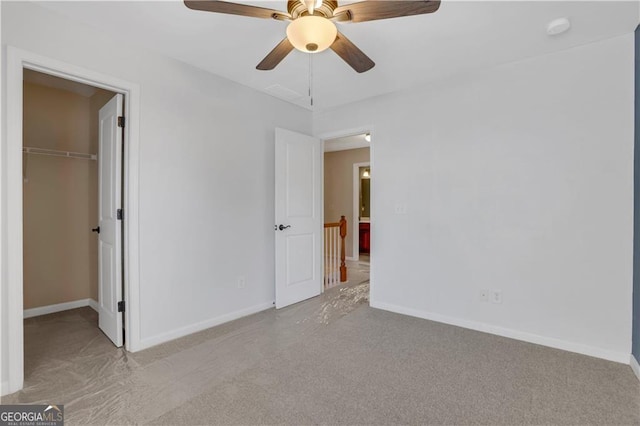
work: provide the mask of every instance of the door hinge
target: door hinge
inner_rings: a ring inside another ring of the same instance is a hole
[[[121,209],[117,209],[117,220],[123,220],[123,210]]]
[[[124,128],[125,126],[125,117],[123,116],[118,116],[117,121],[118,128],[119,127]]]
[[[125,301],[119,301],[117,304],[117,311],[120,312],[125,312]]]

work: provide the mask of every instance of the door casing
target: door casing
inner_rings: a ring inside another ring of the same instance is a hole
[[[22,206],[23,190],[22,186],[23,102],[23,70],[28,69],[124,94],[125,102],[126,125],[124,131],[124,182],[123,207],[125,212],[123,261],[125,270],[124,281],[124,297],[126,301],[125,324],[127,331],[125,349],[133,352],[140,349],[139,290],[139,210],[138,206],[139,168],[139,141],[140,89],[137,84],[7,45],[6,78],[6,105],[5,118],[6,136],[0,152],[0,160],[5,171],[0,177],[7,180],[0,187],[1,198],[6,204],[6,218],[0,217],[2,223],[6,223],[7,227],[0,227],[0,240],[7,243],[1,247],[0,256],[2,260],[3,284],[6,288],[8,312],[4,312],[0,303],[0,317],[8,322],[7,348],[0,351],[0,358],[5,354],[8,358],[8,377],[2,377],[2,394],[12,393],[22,389],[24,380],[23,303],[23,210]]]

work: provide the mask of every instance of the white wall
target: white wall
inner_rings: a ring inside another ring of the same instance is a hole
[[[376,179],[372,195],[376,226],[372,236],[372,304],[379,307],[550,345],[628,363],[631,337],[633,171],[633,34],[450,79],[410,93],[388,95],[314,115],[314,135],[334,135],[343,129],[373,127],[372,162]],[[502,289],[503,304],[480,302],[480,289]],[[394,215],[395,203],[407,203],[407,215]]]
[[[181,63],[132,46],[125,41],[109,39],[99,32],[32,4],[2,2],[2,44],[10,45],[139,84],[141,89],[140,156],[140,263],[141,337],[143,345],[155,344],[234,312],[269,307],[274,298],[274,183],[274,128],[278,126],[307,133],[311,132],[311,114],[305,110]],[[238,275],[246,276],[246,287],[238,290],[235,284]],[[2,274],[3,297],[7,283]],[[6,206],[5,191],[3,187],[3,213]],[[3,380],[8,367],[3,363]],[[3,133],[3,151],[7,145]]]

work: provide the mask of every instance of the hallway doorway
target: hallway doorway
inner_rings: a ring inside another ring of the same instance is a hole
[[[369,285],[370,217],[370,199],[369,195],[370,183],[370,143],[371,137],[368,132],[355,135],[326,140],[324,147],[324,207],[325,227],[340,221],[346,222],[346,234],[341,242],[345,249],[339,253],[343,258],[346,269],[346,276],[341,276],[340,282],[325,282],[325,288],[341,285],[345,283]],[[363,186],[361,180],[366,181]]]

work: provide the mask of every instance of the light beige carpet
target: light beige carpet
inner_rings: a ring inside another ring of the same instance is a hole
[[[628,366],[368,308],[368,283],[336,287],[322,296],[279,311],[271,310],[134,354],[115,349],[96,328],[96,315],[88,308],[26,320],[26,389],[3,399],[2,403],[24,402],[63,403],[68,424],[154,424],[177,425],[206,424],[484,424],[640,424],[640,384]]]
[[[347,279],[349,284],[358,284],[370,281],[369,280],[370,274],[370,266],[368,262],[356,261],[346,261],[347,269]]]

